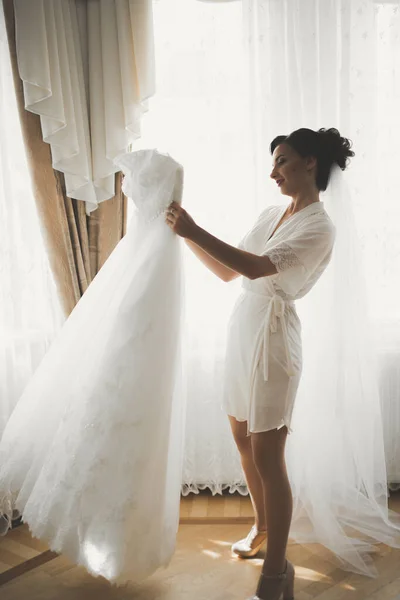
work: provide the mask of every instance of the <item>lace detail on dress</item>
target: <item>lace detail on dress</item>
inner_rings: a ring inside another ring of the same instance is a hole
[[[133,200],[138,214],[143,221],[149,223],[164,214],[165,211],[172,201],[181,202],[183,182],[183,167],[168,155],[160,153],[156,150],[141,150],[121,155],[114,160],[115,164],[124,172],[124,180],[122,186],[123,193]]]
[[[283,243],[276,247],[271,250],[266,254],[271,261],[275,266],[279,273],[287,269],[292,267],[301,266],[301,262],[290,246],[284,243]]]
[[[136,179],[135,199],[142,218],[117,246],[68,319],[21,396],[8,422],[0,443],[0,535],[11,525],[14,507],[19,510],[32,535],[46,541],[51,550],[61,553],[90,572],[119,584],[129,580],[141,581],[169,562],[174,550],[179,517],[183,399],[179,389],[179,347],[181,316],[181,248],[167,227],[143,226],[143,218],[151,223],[172,199],[180,199],[181,185],[176,164],[160,158],[160,171],[157,167],[158,155],[151,154],[152,161],[131,171]],[[144,452],[152,435],[158,441]],[[165,174],[166,186],[162,186],[161,171]]]

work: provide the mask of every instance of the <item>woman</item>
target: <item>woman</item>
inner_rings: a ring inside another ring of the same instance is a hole
[[[287,136],[279,136],[272,141],[270,150],[273,157],[273,167],[271,175],[283,194],[292,198],[287,208],[273,206],[266,209],[237,248],[224,243],[199,227],[184,209],[174,202],[167,213],[166,222],[175,233],[186,239],[188,245],[200,260],[221,279],[228,282],[242,275],[244,288],[231,317],[227,344],[224,404],[240,455],[255,514],[255,523],[247,538],[233,545],[233,552],[243,557],[256,555],[268,536],[267,551],[255,599],[278,600],[283,592],[284,600],[293,598],[294,568],[285,558],[292,513],[292,496],[285,463],[285,445],[302,368],[301,327],[293,302],[309,292],[329,264],[335,237],[334,227],[319,198],[319,193],[327,188],[331,167],[336,164],[344,171],[349,157],[354,156],[350,141],[341,137],[336,129],[314,131],[309,129],[299,129]]]

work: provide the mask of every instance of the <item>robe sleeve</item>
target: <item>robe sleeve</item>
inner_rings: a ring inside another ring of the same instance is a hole
[[[319,267],[322,262],[332,251],[335,235],[335,231],[333,226],[329,224],[313,223],[306,228],[300,229],[274,247],[262,253],[268,257],[275,266],[278,272],[276,280],[277,285],[287,294],[291,296],[296,296],[304,286],[307,281],[313,273]]]

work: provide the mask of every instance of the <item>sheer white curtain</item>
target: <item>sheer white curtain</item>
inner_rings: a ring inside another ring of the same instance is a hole
[[[343,135],[353,140],[356,155],[343,178],[348,184],[351,196],[343,189],[333,196],[328,193],[331,214],[339,223],[333,263],[311,294],[297,304],[303,327],[304,369],[293,418],[293,433],[288,442],[288,463],[295,503],[291,535],[296,541],[321,542],[354,571],[366,574],[375,573],[368,560],[368,538],[399,547],[400,530],[389,524],[387,518],[387,467],[385,461],[385,442],[389,469],[394,465],[399,426],[400,383],[396,378],[400,344],[399,327],[400,307],[398,302],[400,262],[398,227],[400,211],[396,196],[396,174],[400,153],[398,145],[399,124],[400,28],[399,2],[316,0],[243,0],[245,35],[248,51],[252,115],[252,136],[256,169],[257,199],[267,198],[269,193],[264,174],[265,164],[269,159],[269,140],[279,134],[286,134],[300,127],[337,127]],[[351,218],[346,218],[346,211],[353,213],[362,251],[356,254],[343,236],[349,229]],[[395,481],[399,474],[388,471],[389,478]],[[365,303],[370,309],[364,319]],[[349,530],[359,538],[347,537]],[[362,271],[367,275],[364,287]]]
[[[184,204],[201,225],[231,243],[237,242],[264,206],[282,200],[274,195],[269,179],[271,159],[267,145],[274,136],[301,127],[337,127],[354,141],[356,157],[346,175],[353,192],[355,217],[362,244],[364,266],[368,275],[368,297],[378,352],[384,435],[389,482],[399,481],[400,447],[398,432],[400,421],[400,305],[398,301],[400,263],[399,210],[396,182],[398,161],[400,54],[400,19],[399,0],[392,2],[326,0],[323,5],[316,0],[213,2],[166,0],[154,3],[157,75],[157,95],[143,124],[143,138],[135,147],[157,146],[175,156],[186,168]],[[221,380],[226,322],[239,285],[221,283],[187,252],[187,425],[184,470],[184,492],[195,491],[204,486],[217,493],[225,486],[245,492],[240,466],[224,414],[220,411]],[[243,53],[243,38],[248,52]]]
[[[270,161],[268,143],[275,135],[288,133],[299,127],[337,127],[343,135],[353,140],[356,155],[346,176],[352,191],[354,213],[362,248],[363,267],[367,276],[367,296],[379,364],[379,378],[388,480],[394,488],[400,479],[400,305],[398,301],[400,265],[400,238],[399,234],[400,206],[397,200],[400,121],[398,108],[400,100],[400,0],[385,2],[377,0],[328,0],[323,3],[313,0],[283,0],[279,3],[268,0],[243,0],[245,37],[247,43],[252,114],[252,143],[256,168],[257,195],[260,205],[269,193],[264,167]]]
[[[399,61],[399,2],[384,3],[356,0],[351,3],[330,0],[324,4],[311,0],[300,2],[296,0],[219,3],[187,2],[180,0],[154,2],[158,94],[152,103],[152,112],[144,120],[142,141],[135,147],[158,146],[176,156],[186,167],[184,202],[187,208],[204,227],[232,243],[238,240],[264,206],[277,201],[269,181],[270,158],[268,144],[274,135],[291,131],[297,127],[336,127],[353,140],[357,155],[347,176],[353,191],[355,215],[363,248],[364,265],[368,273],[368,296],[379,352],[383,424],[389,482],[399,481],[400,367],[400,306],[397,300],[398,285],[396,276],[400,271],[399,237],[396,233],[400,207],[396,198],[396,171],[399,154],[396,135],[399,131],[398,111],[400,66]],[[194,491],[205,485],[217,493],[225,486],[245,492],[239,461],[230,437],[225,415],[220,411],[221,379],[226,321],[238,290],[236,284],[221,284],[187,253],[187,426],[184,471],[184,491]],[[243,37],[248,51],[246,60],[243,50]]]
[[[202,226],[231,243],[237,243],[252,223],[257,213],[253,191],[248,133],[245,79],[245,66],[242,43],[242,9],[240,1],[217,4],[183,0],[161,0],[154,3],[156,58],[156,94],[142,125],[142,138],[134,143],[134,148],[156,147],[169,153],[185,166],[184,206]],[[221,409],[221,388],[226,324],[240,283],[224,284],[202,266],[186,247],[186,318],[185,361],[187,412],[184,460],[184,494],[207,486],[218,493],[226,483],[233,490],[244,485],[238,456],[233,445],[226,416]]]
[[[0,126],[1,132],[0,159],[0,438],[7,421],[27,382],[40,362],[61,324],[63,318],[52,276],[49,267],[40,229],[26,161],[15,96],[2,6],[0,12]]]

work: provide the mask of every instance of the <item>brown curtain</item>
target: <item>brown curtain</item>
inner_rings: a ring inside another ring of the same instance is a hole
[[[126,233],[127,213],[127,200],[121,190],[121,173],[116,174],[116,193],[113,198],[100,204],[99,208],[88,217],[85,211],[85,202],[66,197],[63,173],[53,170],[50,146],[43,141],[39,116],[25,110],[24,106],[23,85],[18,73],[16,50],[14,9],[12,0],[3,0],[4,11],[16,94],[21,125],[37,208],[52,270],[65,314],[68,316],[112,251]]]

